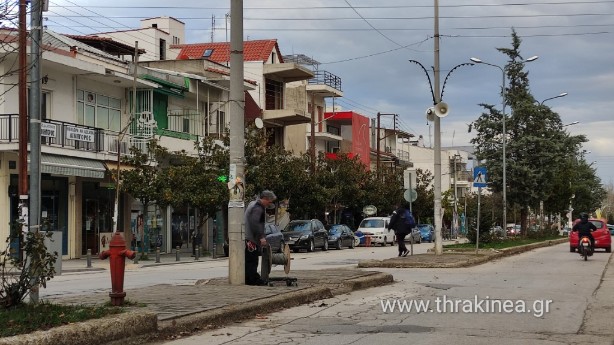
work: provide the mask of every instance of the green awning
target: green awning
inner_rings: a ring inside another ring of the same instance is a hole
[[[156,77],[148,74],[140,75],[140,78],[146,80],[151,81],[158,84],[161,87],[153,89],[155,93],[156,92],[171,96],[182,98],[184,97],[184,92],[189,90],[189,85],[181,85]]]
[[[66,176],[76,176],[101,179],[105,177],[106,168],[104,164],[99,161],[86,159],[70,156],[65,156],[53,155],[42,153],[41,156],[41,173],[45,173]],[[28,154],[28,163],[30,163],[30,158]]]

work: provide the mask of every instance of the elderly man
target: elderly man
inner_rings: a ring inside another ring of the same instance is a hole
[[[265,227],[266,209],[276,200],[276,196],[272,191],[266,190],[261,192],[259,198],[249,203],[245,211],[245,237],[246,241],[245,258],[245,281],[247,285],[265,285],[266,283],[259,277],[258,268],[259,254],[263,246],[267,244],[265,236]]]

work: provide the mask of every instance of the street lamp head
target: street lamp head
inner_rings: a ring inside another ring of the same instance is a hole
[[[482,60],[476,57],[472,57],[469,59],[473,62],[478,63],[482,63]]]
[[[531,62],[536,60],[540,57],[538,56],[533,56],[525,60],[525,62]]]
[[[568,93],[566,92],[564,92],[560,94],[559,97],[563,97],[568,95]]]

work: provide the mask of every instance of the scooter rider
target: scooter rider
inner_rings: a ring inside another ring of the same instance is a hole
[[[578,240],[585,236],[589,238],[591,245],[591,249],[594,250],[594,238],[591,232],[597,230],[596,226],[591,222],[588,221],[589,218],[587,212],[582,212],[580,215],[580,221],[573,226],[572,231],[578,231]],[[580,245],[580,242],[577,243]]]

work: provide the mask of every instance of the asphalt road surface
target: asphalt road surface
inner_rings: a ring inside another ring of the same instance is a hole
[[[567,243],[502,259],[471,268],[455,269],[384,269],[393,274],[396,282],[392,285],[363,290],[253,319],[224,328],[164,343],[170,345],[223,344],[344,344],[361,345],[384,344],[446,344],[465,345],[494,344],[511,345],[530,344],[541,345],[564,344],[614,344],[614,320],[595,320],[586,311],[590,303],[599,304],[603,295],[599,290],[603,279],[613,279],[602,275],[611,255],[599,251],[585,263],[577,253],[569,253]],[[599,335],[587,331],[599,324]],[[407,308],[401,311],[397,308],[404,301]],[[430,303],[426,309],[417,312],[425,303]],[[394,311],[390,310],[391,302],[396,306]]]
[[[222,258],[195,262],[193,257],[183,257],[179,263],[170,262],[166,265],[142,267],[129,263],[126,268],[124,288],[126,289],[150,286],[160,284],[193,285],[197,280],[228,276],[228,258]],[[397,246],[387,246],[385,247],[358,247],[354,249],[345,248],[341,250],[331,249],[325,252],[317,248],[315,252],[309,253],[305,252],[291,253],[291,269],[297,270],[304,269],[312,270],[317,269],[329,269],[343,267],[355,267],[359,260],[372,259],[383,259],[398,256]],[[104,271],[70,272],[57,276],[47,283],[47,287],[40,290],[40,298],[60,296],[80,295],[109,290],[110,286],[109,261],[93,260],[93,267],[108,268]],[[424,243],[414,245],[415,254],[426,252],[428,248],[432,248],[433,244]],[[85,260],[78,260],[68,263],[63,263],[63,268],[74,267],[85,268],[86,264]],[[283,272],[283,267],[273,267],[273,271],[279,270]],[[172,254],[169,259],[175,260]],[[142,260],[140,264],[147,263]]]

